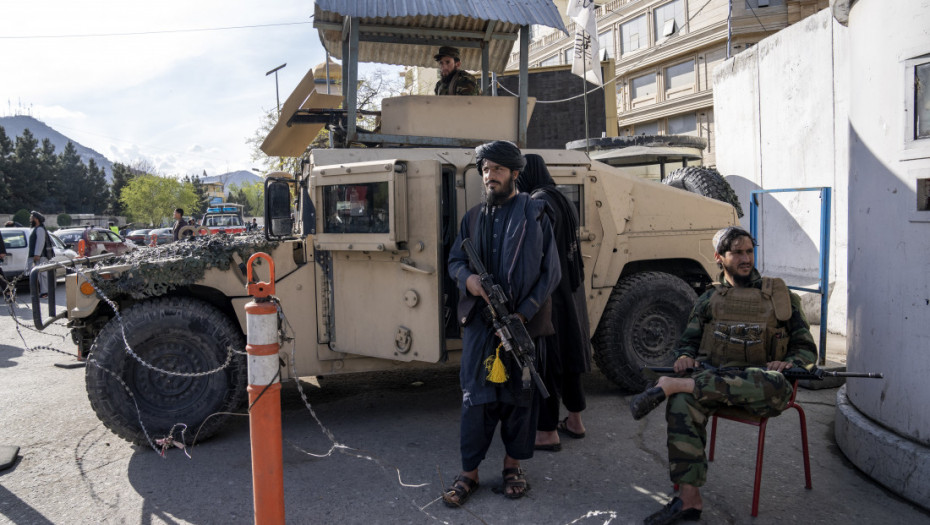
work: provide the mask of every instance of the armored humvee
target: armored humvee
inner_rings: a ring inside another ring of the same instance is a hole
[[[281,378],[458,365],[462,345],[455,310],[458,291],[446,272],[446,260],[464,212],[482,200],[482,180],[475,166],[474,146],[495,139],[513,140],[523,147],[533,102],[520,87],[521,97],[488,96],[462,97],[407,96],[383,100],[378,133],[356,127],[355,89],[359,60],[434,67],[433,54],[440,44],[461,47],[463,68],[480,70],[484,93],[489,93],[489,71],[501,71],[516,40],[521,46],[521,87],[526,86],[528,25],[540,24],[565,30],[553,3],[541,0],[510,2],[485,18],[475,13],[392,14],[386,1],[383,14],[359,11],[373,3],[316,0],[314,24],[326,49],[343,60],[343,92],[340,96],[317,92],[310,72],[283,105],[280,120],[261,145],[269,156],[303,156],[302,170],[286,177],[269,177],[265,184],[265,232],[197,237],[116,260],[93,260],[66,279],[67,309],[57,313],[52,299],[46,320],[40,317],[38,296],[32,297],[38,328],[65,316],[80,355],[87,354],[86,385],[92,407],[108,428],[129,441],[144,442],[145,432],[163,435],[179,422],[200,430],[200,440],[220,428],[224,416],[208,416],[237,409],[245,400],[245,344],[247,294],[244,261],[260,250],[273,258],[275,290],[295,348],[292,362],[289,345],[282,346]],[[719,228],[738,222],[731,205],[623,173],[579,151],[529,149],[544,158],[556,183],[579,209],[587,302],[597,366],[612,380],[628,390],[643,388],[640,365],[666,365],[698,293],[708,286],[715,269],[710,239]],[[304,151],[325,126],[334,147]],[[257,280],[270,280],[269,264],[255,266]]]

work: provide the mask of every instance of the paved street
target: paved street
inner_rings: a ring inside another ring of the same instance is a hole
[[[540,452],[525,465],[532,488],[527,498],[511,502],[497,493],[502,448],[496,442],[481,470],[481,488],[462,509],[447,509],[437,498],[458,470],[458,429],[459,397],[456,369],[433,369],[422,372],[368,374],[307,380],[303,384],[318,417],[344,447],[321,459],[332,445],[303,404],[292,382],[284,388],[284,478],[287,523],[623,524],[637,523],[667,500],[672,488],[667,476],[663,410],[634,423],[627,408],[628,398],[597,372],[586,377],[589,408],[584,414],[589,436],[579,441],[563,436],[564,449],[557,453]],[[215,524],[248,523],[253,520],[248,421],[240,417],[218,436],[194,447],[189,460],[180,449],[170,449],[164,459],[149,448],[130,446],[101,426],[90,407],[83,386],[84,370],[53,367],[71,358],[51,351],[25,349],[45,345],[72,352],[75,347],[61,324],[39,334],[31,329],[31,311],[20,303],[13,310],[29,327],[17,327],[5,306],[0,314],[0,445],[20,445],[20,460],[10,469],[0,472],[0,523],[31,524],[121,523],[132,524]],[[704,523],[929,523],[930,514],[882,489],[845,460],[833,441],[835,390],[802,390],[798,399],[808,413],[814,490],[804,490],[797,416],[792,412],[769,423],[759,518],[750,518],[756,428],[725,421],[720,423],[716,462],[712,463],[705,493]],[[59,305],[64,301],[63,284],[58,287]],[[842,351],[833,350],[832,360],[842,359]]]

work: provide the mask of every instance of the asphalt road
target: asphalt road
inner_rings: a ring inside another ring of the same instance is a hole
[[[541,452],[524,464],[532,488],[527,497],[513,502],[497,494],[503,450],[496,442],[481,470],[481,487],[463,509],[447,509],[437,498],[458,470],[458,420],[460,401],[456,369],[431,369],[424,372],[366,374],[310,379],[303,383],[315,413],[341,446],[322,458],[333,446],[300,398],[292,381],[283,389],[284,480],[287,523],[614,524],[638,523],[670,498],[672,487],[667,477],[663,410],[658,410],[640,422],[633,421],[627,408],[629,398],[596,372],[586,377],[589,409],[584,414],[589,436],[578,441],[564,436],[561,453]],[[20,445],[20,457],[11,468],[0,472],[0,523],[31,524],[232,524],[253,521],[248,418],[235,418],[221,434],[190,449],[190,460],[180,449],[170,449],[164,459],[148,447],[133,446],[116,437],[99,423],[88,403],[83,384],[84,370],[53,367],[72,358],[46,349],[29,350],[44,345],[73,353],[75,347],[61,324],[39,333],[31,329],[31,311],[20,303],[13,311],[29,325],[19,328],[5,306],[0,311],[0,445]],[[832,438],[836,390],[801,391],[799,401],[807,410],[814,490],[804,490],[797,417],[790,413],[769,423],[759,518],[750,518],[756,428],[721,421],[717,452],[704,493],[704,523],[930,523],[930,514],[882,489],[845,460]]]

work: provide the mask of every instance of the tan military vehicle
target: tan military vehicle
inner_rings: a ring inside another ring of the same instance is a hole
[[[459,293],[445,270],[447,257],[464,213],[482,200],[482,180],[475,166],[474,145],[499,138],[522,143],[533,102],[525,97],[453,97],[411,96],[383,100],[379,134],[356,128],[353,87],[359,59],[430,67],[437,45],[451,43],[461,46],[465,68],[479,69],[484,54],[483,82],[487,93],[488,69],[502,70],[515,40],[533,23],[563,28],[552,2],[525,0],[538,8],[517,13],[520,23],[453,16],[437,18],[353,17],[338,12],[340,2],[316,1],[314,22],[326,47],[343,59],[344,96],[318,93],[310,73],[284,104],[279,124],[268,134],[262,149],[273,156],[301,156],[324,125],[330,129],[334,147],[311,150],[300,173],[266,180],[265,233],[236,236],[208,236],[153,249],[154,259],[133,256],[67,276],[67,311],[50,315],[65,316],[80,351],[88,354],[87,389],[94,411],[113,432],[132,442],[167,433],[176,422],[200,429],[199,440],[216,431],[225,417],[208,415],[238,409],[245,397],[245,346],[247,296],[243,263],[252,252],[265,251],[273,257],[276,292],[292,343],[281,346],[281,378],[287,378],[458,364],[462,346],[460,328],[453,314]],[[602,372],[628,390],[641,389],[640,365],[666,365],[693,303],[716,271],[710,240],[717,229],[738,221],[732,205],[622,173],[580,151],[526,149],[543,156],[555,181],[580,211],[585,280],[596,361]],[[254,267],[258,280],[269,281],[269,264]],[[411,19],[426,26],[411,32]]]

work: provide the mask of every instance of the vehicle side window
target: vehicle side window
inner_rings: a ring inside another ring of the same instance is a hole
[[[118,235],[111,231],[107,231],[106,234],[111,242],[122,242],[122,241]]]
[[[27,247],[27,241],[25,233],[18,231],[14,231],[10,232],[2,232],[2,236],[4,244],[7,249],[23,248]]]
[[[390,232],[389,215],[389,191],[387,182],[366,183],[328,186],[323,189],[323,207],[325,211],[324,226],[324,233],[386,233]]]

